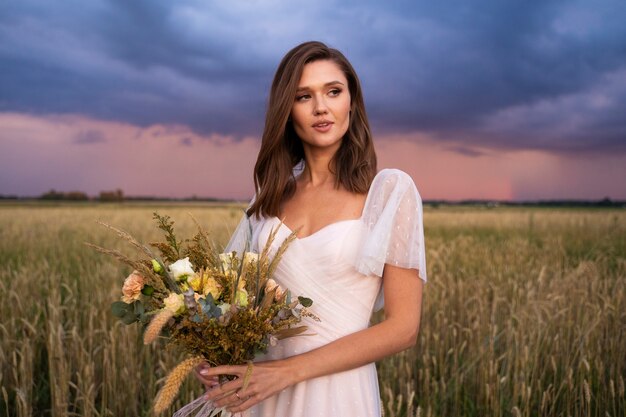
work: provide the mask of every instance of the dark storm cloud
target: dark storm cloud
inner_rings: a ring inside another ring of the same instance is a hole
[[[99,118],[127,121],[139,125],[162,123],[190,125],[194,130],[243,136],[260,134],[268,87],[278,60],[292,46],[307,39],[320,39],[344,51],[361,76],[371,123],[377,133],[425,132],[443,141],[464,139],[471,154],[471,144],[507,148],[536,148],[560,151],[626,151],[626,24],[626,3],[620,0],[523,2],[519,1],[374,2],[368,1],[299,5],[286,1],[252,3],[141,1],[118,0],[94,2],[4,2],[0,9],[0,110],[39,113],[80,113]]]
[[[474,157],[476,157],[484,155],[484,153],[480,151],[473,149],[461,146],[453,146],[446,149],[448,149],[449,150],[465,156]]]
[[[95,130],[89,130],[82,132],[78,133],[74,138],[73,142],[77,144],[86,145],[106,142],[106,138],[102,132]]]

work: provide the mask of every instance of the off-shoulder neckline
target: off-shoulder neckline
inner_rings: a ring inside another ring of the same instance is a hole
[[[333,228],[340,225],[348,224],[361,221],[362,217],[355,219],[345,219],[336,221],[328,224],[324,226],[312,233],[304,237],[300,237],[296,236],[295,239],[298,241],[302,241],[307,240],[316,236],[317,236],[323,232]],[[293,230],[283,222],[275,216],[273,216],[272,219],[278,221],[281,227],[284,227],[289,233],[293,233]]]
[[[308,239],[331,227],[344,223],[357,222],[362,220],[366,213],[369,202],[371,198],[371,194],[373,186],[376,180],[381,174],[386,173],[391,173],[395,171],[401,171],[396,169],[383,169],[377,173],[371,183],[367,193],[364,205],[362,209],[361,214],[358,218],[350,219],[343,219],[332,222],[325,225],[314,232],[306,236],[302,237],[296,237],[296,240],[300,241]],[[287,230],[291,233],[293,233],[293,229],[280,220],[277,216],[272,216],[272,219],[276,220]]]
[[[313,237],[323,231],[332,227],[343,223],[358,222],[363,220],[368,209],[368,206],[371,199],[372,189],[378,178],[384,175],[396,173],[397,174],[409,176],[405,172],[394,168],[385,168],[378,172],[373,179],[368,190],[364,204],[360,215],[358,218],[350,219],[343,219],[332,222],[325,225],[309,235],[302,237],[296,237],[296,240],[302,241]],[[293,233],[293,229],[288,226],[276,216],[272,216],[272,219],[276,220],[281,223],[283,227],[291,233]]]

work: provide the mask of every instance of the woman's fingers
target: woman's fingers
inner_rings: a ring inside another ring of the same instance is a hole
[[[214,401],[214,404],[218,407],[224,407],[231,408],[237,406],[249,399],[245,396],[240,394],[241,393],[237,390],[231,392],[225,396],[219,399]]]
[[[222,365],[224,366],[211,367],[205,368],[201,370],[200,374],[206,377],[212,376],[227,375],[232,375],[240,377],[246,372],[247,366],[233,365],[234,366],[228,365]]]
[[[249,396],[251,397],[240,395],[242,399],[243,400],[239,403],[232,406],[228,408],[231,413],[235,413],[244,411],[246,410],[258,402],[255,397]]]
[[[211,369],[209,364],[205,362],[198,365],[194,370],[194,374],[197,379],[209,389],[211,389],[219,384],[219,379],[217,375],[213,376],[207,376],[206,374],[208,369]]]
[[[236,380],[229,381],[223,384],[219,385],[209,392],[207,394],[207,399],[212,400],[220,399],[225,396],[229,395],[238,390],[242,387],[242,379],[234,379]]]
[[[196,370],[194,373],[195,377],[203,384],[208,388],[211,388],[217,385],[219,385],[219,382],[218,377],[206,377]]]

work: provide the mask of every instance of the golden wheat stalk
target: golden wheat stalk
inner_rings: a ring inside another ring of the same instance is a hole
[[[296,239],[296,236],[300,228],[299,228],[294,231],[283,241],[278,249],[276,254],[272,260],[269,266],[267,276],[269,278],[272,276],[276,268],[284,253],[287,249],[290,244]]]
[[[167,377],[164,385],[158,393],[154,405],[154,412],[158,415],[170,407],[184,380],[192,370],[205,359],[201,356],[195,356],[187,359],[182,362],[173,369]]]
[[[247,362],[247,367],[246,372],[243,379],[243,384],[241,390],[242,392],[246,390],[249,384],[251,375],[252,375],[253,369],[253,364],[252,360]]]
[[[300,327],[295,327],[280,329],[275,332],[274,335],[279,340],[300,335],[302,335],[309,328],[306,326],[298,326]]]
[[[280,228],[280,225],[275,228],[273,226],[269,234],[268,238],[266,242],[259,258],[259,263],[261,266],[261,275],[266,277],[266,268],[269,268],[269,252],[272,244]],[[281,223],[282,226],[282,220]]]
[[[174,314],[171,310],[165,309],[155,315],[148,325],[144,334],[144,344],[149,344],[153,342],[159,335],[161,331],[165,325]]]

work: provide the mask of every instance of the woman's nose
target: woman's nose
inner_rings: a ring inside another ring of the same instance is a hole
[[[314,115],[326,114],[328,111],[326,105],[323,100],[324,99],[316,99],[314,105]]]

